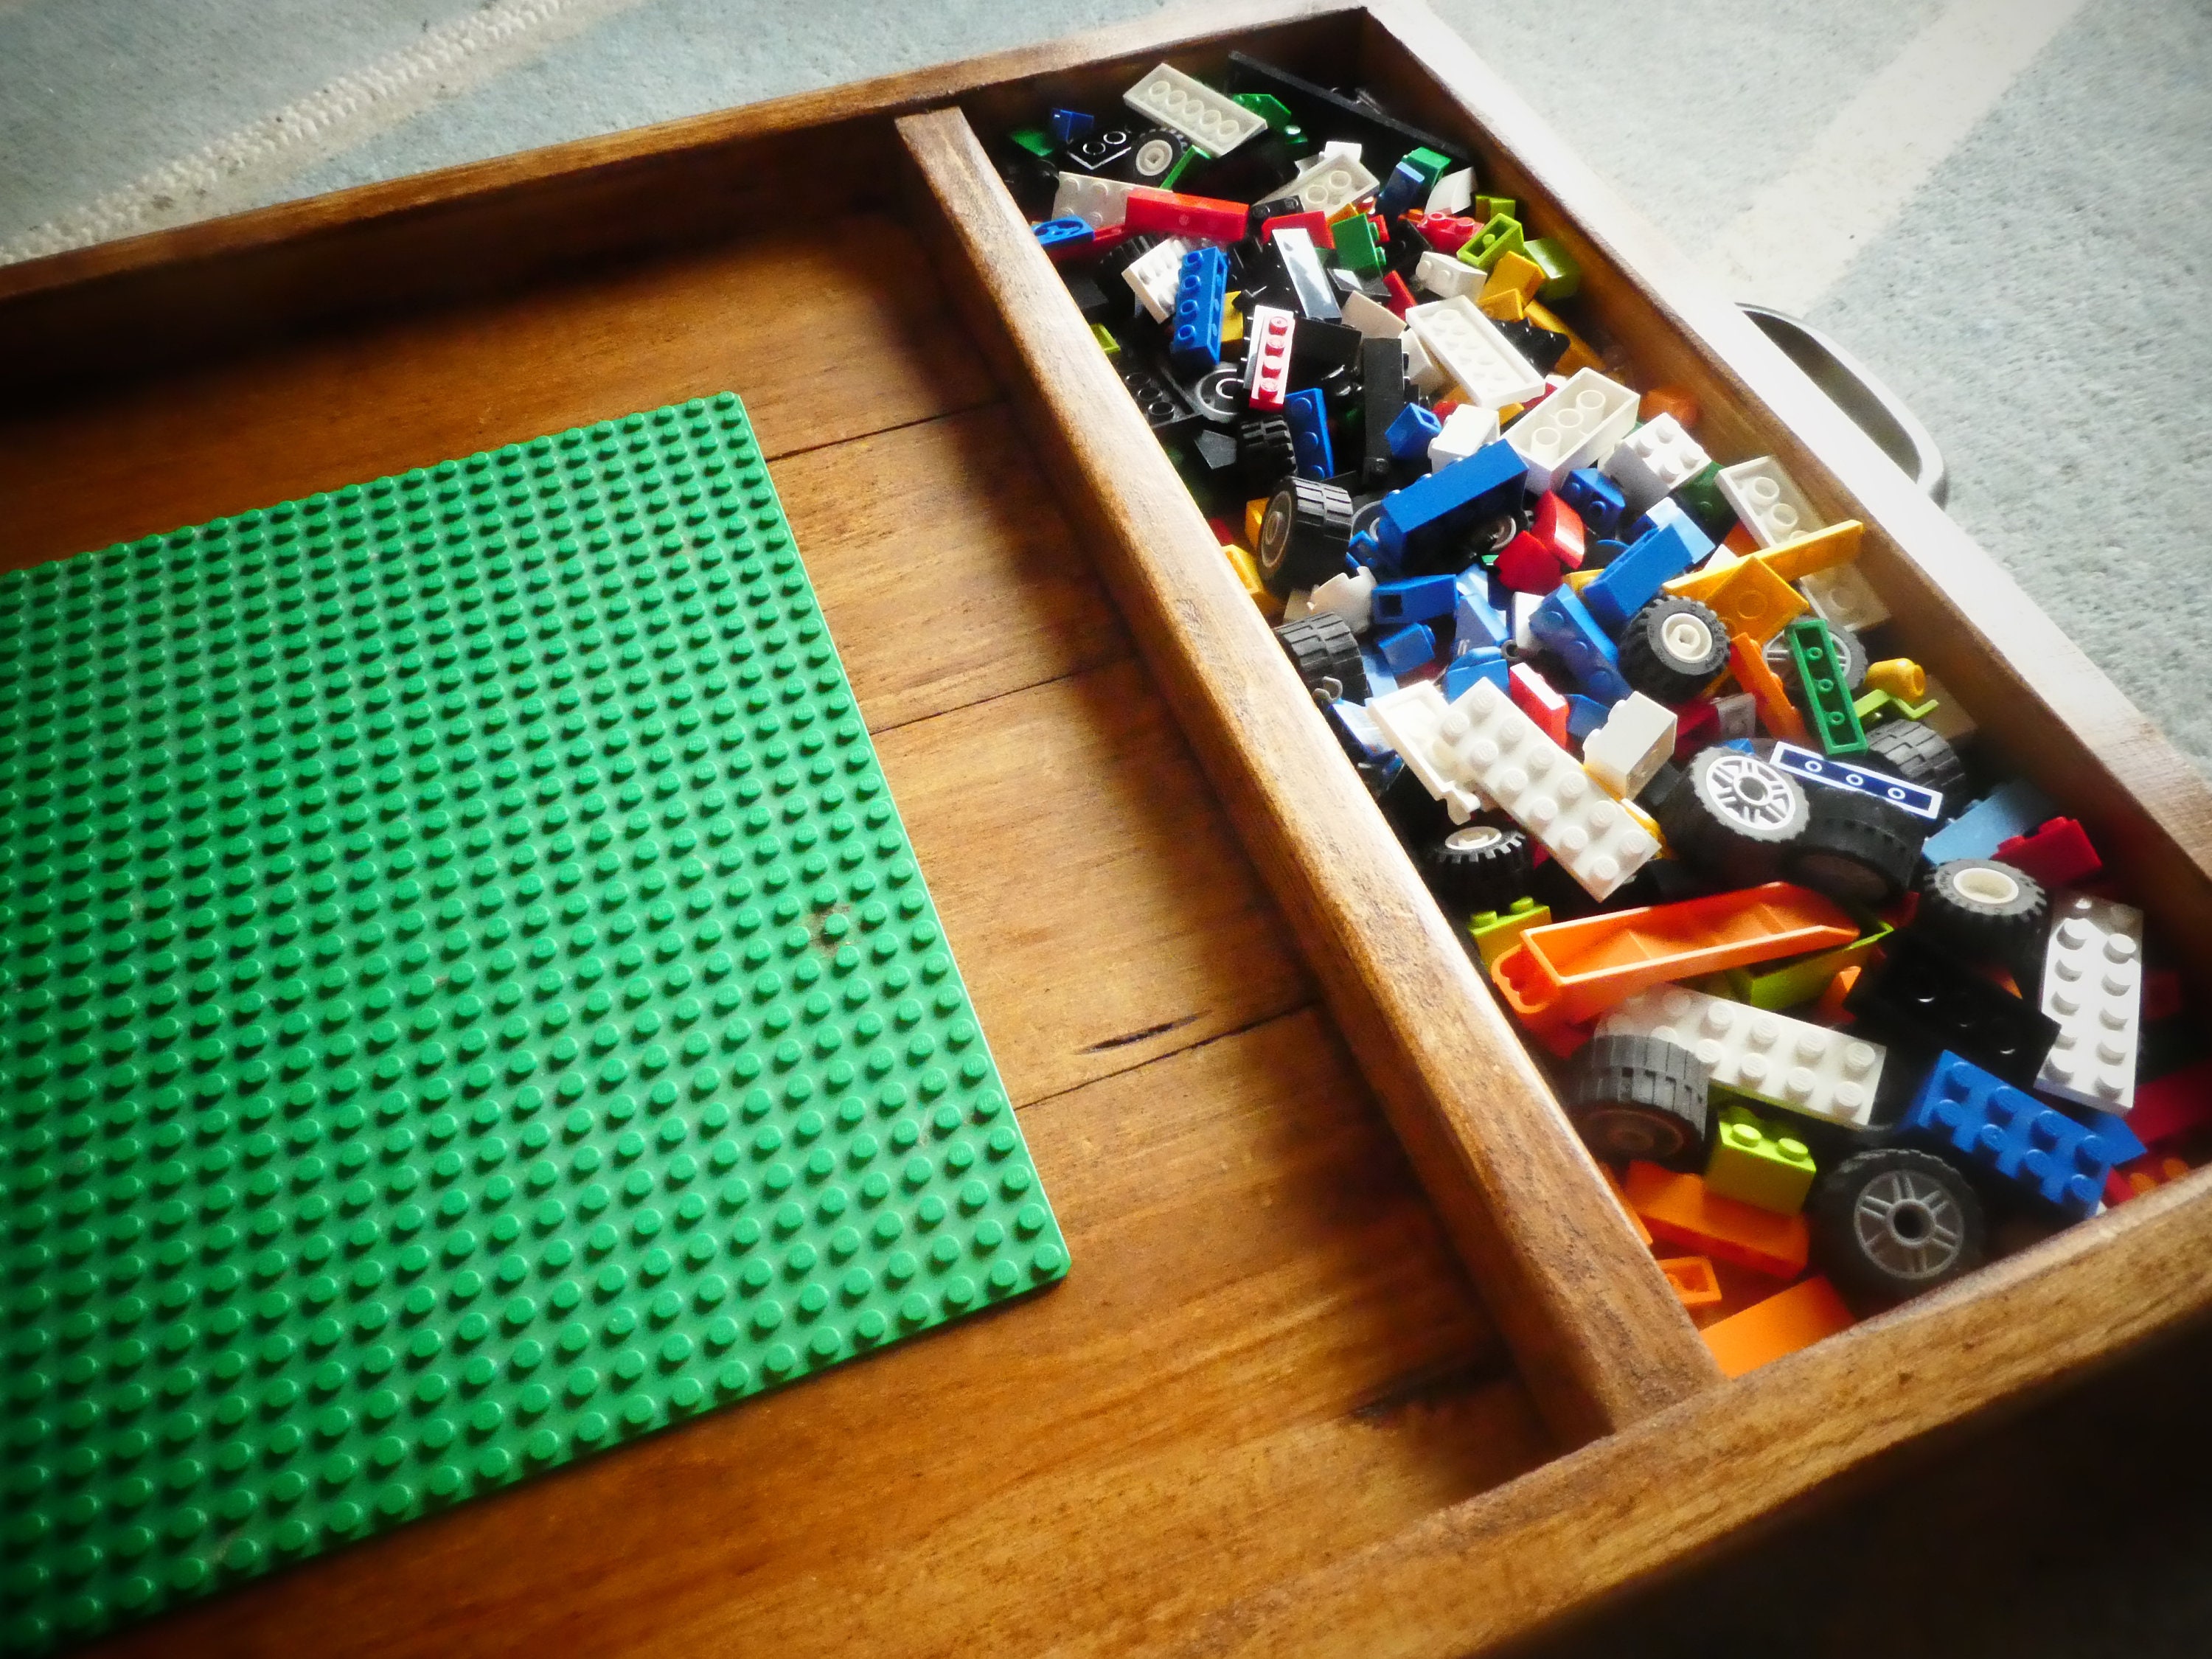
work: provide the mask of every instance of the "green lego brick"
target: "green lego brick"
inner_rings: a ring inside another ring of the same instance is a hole
[[[1431,189],[1453,167],[1449,158],[1424,146],[1407,150],[1401,158],[1400,164],[1408,167],[1419,175],[1422,190],[1425,191]]]
[[[1808,724],[1829,757],[1865,754],[1867,745],[1861,720],[1844,678],[1826,623],[1816,616],[1797,617],[1788,627],[1789,645],[1807,700]]]
[[[1746,1107],[1733,1105],[1720,1109],[1705,1177],[1707,1190],[1782,1214],[1799,1212],[1817,1170],[1805,1143],[1772,1129]]]
[[[1031,126],[1012,130],[1007,135],[1009,141],[1035,156],[1049,160],[1056,153],[1057,144],[1049,133],[1042,128]]]
[[[1380,272],[1385,266],[1385,258],[1375,237],[1372,222],[1358,214],[1340,221],[1333,228],[1335,264],[1356,275],[1367,276]]]
[[[5,1650],[33,1653],[316,1553],[815,1371],[1063,1277],[1068,1260],[741,406],[726,392],[0,576],[0,1065],[9,1178]]]
[[[1262,93],[1242,93],[1231,95],[1233,101],[1265,120],[1274,135],[1282,140],[1290,155],[1295,157],[1313,149],[1313,143],[1287,106],[1272,94]]]
[[[1559,240],[1547,237],[1525,240],[1520,252],[1543,270],[1545,278],[1536,295],[1542,301],[1551,304],[1570,299],[1578,294],[1583,276],[1579,264]]]
[[[1505,912],[1480,912],[1472,916],[1468,924],[1469,934],[1480,954],[1486,971],[1519,939],[1520,935],[1533,927],[1547,925],[1552,919],[1548,907],[1538,904],[1533,898],[1516,899]]]

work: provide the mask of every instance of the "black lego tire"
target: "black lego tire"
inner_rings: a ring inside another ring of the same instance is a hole
[[[1268,496],[1297,470],[1295,443],[1287,421],[1279,416],[1254,415],[1240,421],[1237,429],[1239,473],[1247,501]]]
[[[1917,720],[1899,720],[1879,723],[1866,731],[1870,761],[1876,768],[1900,779],[1942,793],[1949,800],[1966,782],[1965,765],[1954,746],[1933,728]]]
[[[1637,1158],[1688,1170],[1701,1168],[1708,1123],[1709,1072],[1690,1050],[1656,1037],[1613,1036],[1594,1037],[1576,1057],[1561,1090],[1562,1106],[1593,1155],[1609,1163]]]
[[[1310,691],[1325,691],[1325,682],[1334,681],[1340,697],[1356,702],[1366,702],[1369,687],[1357,637],[1344,618],[1332,611],[1316,611],[1300,619],[1279,625],[1273,631]]]
[[[1343,572],[1346,550],[1351,537],[1354,508],[1349,494],[1340,487],[1316,480],[1293,477],[1279,483],[1268,501],[1255,553],[1262,580],[1272,592],[1286,596],[1295,590],[1311,586]]]
[[[1740,750],[1716,745],[1697,752],[1664,794],[1645,797],[1675,854],[1725,888],[1748,887],[1772,880],[1779,874],[1787,852],[1807,829],[1812,812],[1806,787],[1769,763]]]
[[[1534,859],[1527,836],[1518,830],[1474,821],[1453,829],[1423,848],[1419,863],[1431,890],[1446,904],[1470,914],[1505,910],[1516,900],[1528,894]]]
[[[1893,902],[1911,886],[1921,846],[1931,825],[1875,797],[1824,785],[1808,788],[1810,813],[1806,829],[1785,854],[1783,866],[1790,879],[1838,900],[1873,907]]]
[[[1944,1284],[1979,1266],[1986,1256],[1986,1223],[1979,1197],[1966,1176],[1940,1157],[1908,1148],[1886,1147],[1859,1152],[1818,1176],[1808,1205],[1814,1260],[1844,1293],[1863,1306],[1888,1306]]]
[[[1646,605],[1629,618],[1619,641],[1620,670],[1630,687],[1668,706],[1678,705],[1699,695],[1729,665],[1729,635],[1717,613],[1697,600],[1665,595]]]
[[[2025,872],[1995,859],[1960,859],[1936,865],[1923,874],[1915,926],[1958,954],[1975,961],[2013,966],[2038,955],[2048,921],[2049,902],[2043,886]]]

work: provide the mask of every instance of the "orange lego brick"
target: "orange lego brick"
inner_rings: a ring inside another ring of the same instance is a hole
[[[1742,556],[1753,556],[1761,550],[1759,544],[1747,529],[1739,522],[1723,540],[1722,548]]]
[[[1743,635],[1731,635],[1729,655],[1730,667],[1740,685],[1756,698],[1760,717],[1771,735],[1801,744],[1811,741],[1802,719],[1790,702],[1779,678],[1765,662],[1763,644]]]
[[[1553,312],[1540,302],[1531,301],[1526,306],[1524,314],[1526,319],[1550,331],[1565,335],[1569,341],[1569,348],[1554,367],[1553,373],[1570,377],[1580,368],[1586,367],[1602,372],[1604,366],[1601,357],[1591,349],[1586,342]],[[1501,422],[1505,418],[1501,410]]]
[[[1657,1264],[1685,1309],[1714,1305],[1724,1298],[1711,1261],[1704,1256],[1692,1256],[1659,1260]]]
[[[1686,432],[1693,431],[1702,411],[1696,397],[1686,389],[1672,386],[1657,386],[1644,392],[1640,398],[1638,414],[1640,421],[1648,422],[1663,414],[1672,415]]]
[[[1832,1025],[1843,1023],[1847,1017],[1844,1002],[1861,975],[1863,966],[1856,964],[1839,969],[1815,1002],[1814,1018],[1817,1023]]]
[[[1855,940],[1861,930],[1844,908],[1819,893],[1782,881],[1670,903],[1596,915],[1530,929],[1491,966],[1492,978],[1516,1014],[1539,1030],[1589,1020],[1650,987],[1747,963],[1809,953]]]
[[[1680,1245],[1774,1278],[1792,1279],[1805,1269],[1809,1247],[1809,1225],[1802,1212],[1783,1214],[1710,1192],[1702,1176],[1672,1171],[1653,1164],[1639,1161],[1630,1164],[1626,1189],[1630,1204],[1659,1242]]]
[[[1855,1321],[1838,1292],[1825,1278],[1815,1276],[1703,1329],[1700,1334],[1725,1376],[1735,1378],[1849,1328]]]
[[[1601,1163],[1599,1166],[1601,1174],[1641,1243],[1649,1248],[1652,1243],[1652,1236],[1642,1219],[1630,1206],[1618,1177],[1609,1165]]]

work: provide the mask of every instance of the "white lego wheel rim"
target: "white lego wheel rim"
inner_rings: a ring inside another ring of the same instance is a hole
[[[1966,1217],[1952,1191],[1924,1172],[1901,1169],[1882,1171],[1863,1187],[1853,1206],[1853,1228],[1868,1258],[1893,1277],[1910,1280],[1931,1279],[1953,1267],[1965,1247]]]
[[[1446,850],[1457,854],[1486,851],[1502,843],[1504,839],[1504,832],[1495,826],[1486,824],[1470,824],[1455,830],[1449,835],[1444,844]]]
[[[1661,639],[1669,653],[1686,663],[1703,663],[1711,653],[1715,642],[1711,629],[1702,618],[1691,612],[1682,611],[1668,614],[1662,623]]]
[[[1174,145],[1166,139],[1157,137],[1146,142],[1136,152],[1133,163],[1136,170],[1146,177],[1154,178],[1164,175],[1173,164],[1176,154]]]
[[[1750,755],[1723,752],[1710,764],[1705,774],[1705,791],[1709,806],[1733,827],[1753,831],[1770,831],[1786,826],[1796,814],[1794,787],[1782,773]]]
[[[1979,865],[1955,872],[1951,880],[1960,896],[1978,904],[1989,907],[2003,907],[2014,903],[2021,896],[2021,889],[2018,881],[2005,872],[1991,866]]]

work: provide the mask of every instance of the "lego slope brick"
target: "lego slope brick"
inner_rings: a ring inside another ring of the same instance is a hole
[[[10,1177],[9,1652],[33,1652],[280,1566],[812,1372],[1061,1278],[1068,1261],[742,409],[726,392],[0,576],[0,1073]]]

